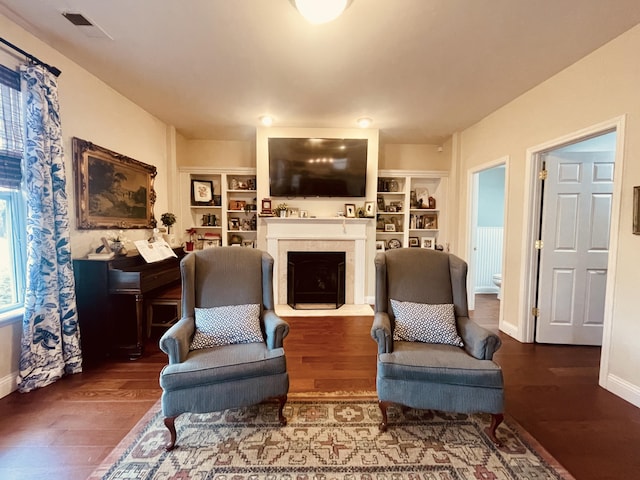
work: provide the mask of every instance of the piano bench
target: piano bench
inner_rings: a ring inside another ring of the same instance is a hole
[[[162,289],[155,293],[150,294],[153,295],[146,298],[147,306],[147,338],[151,337],[151,327],[159,327],[168,328],[178,321],[181,317],[181,313],[182,307],[181,302],[182,286],[180,284]],[[175,308],[175,315],[166,316],[166,311],[164,316],[157,315],[158,319],[154,322],[154,308],[160,306],[170,306]]]

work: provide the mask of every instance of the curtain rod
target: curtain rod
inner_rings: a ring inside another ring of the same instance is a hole
[[[56,77],[57,77],[61,74],[61,70],[54,66],[52,66],[42,61],[13,44],[1,37],[0,38],[0,42],[18,52],[30,60],[44,67],[45,68]]]

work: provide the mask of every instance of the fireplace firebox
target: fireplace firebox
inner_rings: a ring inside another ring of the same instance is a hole
[[[345,302],[345,252],[298,252],[290,251],[287,255],[288,264],[287,273],[287,304],[295,309],[321,309],[340,308]]]

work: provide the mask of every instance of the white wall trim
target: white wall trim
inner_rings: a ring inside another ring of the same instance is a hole
[[[601,383],[601,386],[612,393],[620,397],[638,407],[640,407],[640,387],[636,386],[613,374],[609,374],[604,382]]]
[[[17,389],[17,380],[19,375],[19,371],[14,371],[0,379],[0,398],[4,397],[8,395]]]
[[[617,239],[619,227],[624,150],[624,138],[626,114],[606,121],[575,131],[527,149],[526,160],[525,199],[523,217],[528,220],[525,225],[525,233],[522,238],[522,253],[520,287],[520,311],[517,338],[524,342],[533,342],[535,336],[534,319],[531,313],[535,291],[535,283],[532,278],[535,258],[533,246],[539,214],[539,194],[540,187],[537,177],[538,154],[611,130],[616,130],[616,149],[614,187],[609,244],[610,246],[605,304],[603,344],[600,377],[600,384],[608,373],[604,359],[608,357],[611,326],[613,315],[613,297],[616,280],[617,248]]]

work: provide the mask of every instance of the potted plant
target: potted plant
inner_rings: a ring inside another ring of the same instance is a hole
[[[197,231],[195,228],[192,227],[188,229],[187,228],[186,232],[189,236],[189,238],[186,242],[185,246],[186,251],[192,251],[194,250],[195,242],[195,238]]]
[[[171,226],[175,224],[177,220],[175,215],[174,214],[169,212],[166,212],[162,214],[160,219],[162,224],[167,228],[167,234],[171,234]]]
[[[171,226],[175,224],[177,219],[174,213],[166,212],[161,215],[160,219],[162,224],[167,228],[167,234],[163,236],[164,240],[171,246],[175,246],[176,242],[175,235],[171,235]]]
[[[287,215],[288,207],[286,203],[280,203],[275,207],[274,212],[275,216],[284,217],[288,216]]]

